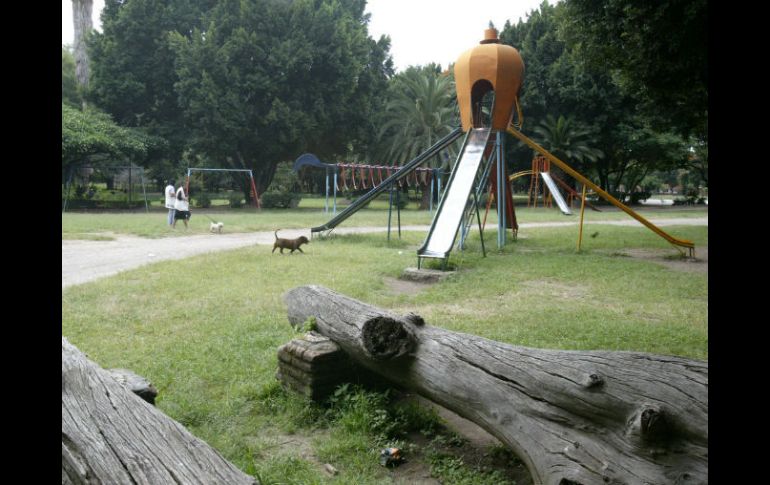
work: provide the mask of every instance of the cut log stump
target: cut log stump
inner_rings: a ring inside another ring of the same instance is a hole
[[[318,286],[303,286],[291,290],[285,295],[290,323],[297,325],[314,316],[317,332],[332,339],[358,364],[467,418],[497,437],[525,462],[536,484],[556,485],[659,484],[704,484],[708,482],[708,362],[636,352],[606,351],[564,351],[520,347],[429,326],[417,315],[397,315]]]

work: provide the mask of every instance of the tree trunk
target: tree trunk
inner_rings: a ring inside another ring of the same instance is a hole
[[[72,0],[73,10],[74,36],[74,55],[76,66],[76,77],[79,84],[82,88],[87,88],[89,80],[89,64],[85,41],[86,37],[92,30],[92,12],[93,0]]]
[[[708,483],[708,364],[702,361],[634,352],[544,350],[515,346],[428,326],[416,315],[398,316],[315,285],[292,289],[285,295],[290,323],[298,324],[314,316],[318,332],[332,339],[358,363],[398,384],[422,395],[476,423],[505,443],[525,462],[536,484],[559,485]]]
[[[147,484],[178,483],[207,485],[217,483],[253,485],[258,481],[239,470],[208,445],[188,432],[185,428],[125,388],[106,371],[95,364],[62,336],[62,484]]]
[[[430,206],[430,202],[431,196],[430,186],[422,186],[422,191],[421,198],[418,210],[428,210]]]

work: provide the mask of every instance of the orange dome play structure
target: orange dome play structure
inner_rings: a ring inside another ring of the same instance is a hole
[[[465,133],[472,127],[481,128],[481,102],[485,95],[494,90],[494,99],[491,128],[496,131],[506,131],[511,121],[514,108],[518,108],[519,92],[523,81],[524,64],[520,54],[514,47],[501,43],[494,28],[485,29],[484,39],[477,46],[462,53],[456,62],[454,67],[456,84],[457,100],[460,109],[462,128]]]

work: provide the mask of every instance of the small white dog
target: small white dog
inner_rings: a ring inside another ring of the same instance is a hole
[[[210,232],[213,233],[217,233],[221,234],[223,227],[223,223],[221,222],[211,222],[210,225]]]

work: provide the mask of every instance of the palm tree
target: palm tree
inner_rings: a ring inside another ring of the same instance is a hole
[[[535,134],[533,138],[555,156],[582,172],[586,171],[586,162],[594,162],[605,156],[602,150],[593,147],[595,141],[592,135],[592,131],[581,126],[572,117],[566,118],[561,115],[557,119],[551,115],[547,115],[546,119],[533,129]],[[575,187],[573,177],[565,177],[561,170],[556,167],[552,167],[559,177],[574,189]]]
[[[440,73],[432,65],[424,68],[411,68],[393,79],[389,101],[386,105],[378,136],[382,147],[381,153],[387,157],[388,163],[393,165],[405,163],[418,155],[452,130],[458,122],[457,117],[454,84],[453,80],[449,75]]]
[[[548,115],[546,119],[533,129],[536,140],[558,158],[568,162],[581,164],[587,161],[593,162],[605,155],[602,151],[591,146],[595,143],[590,130],[582,127],[572,118],[566,118],[561,115],[556,120],[552,115]]]
[[[402,165],[420,154],[450,132],[459,122],[455,97],[454,80],[449,72],[442,73],[438,66],[433,64],[423,67],[411,67],[391,80],[389,91],[389,100],[386,104],[378,134],[379,152],[389,165]],[[428,162],[430,166],[448,168],[455,153],[452,146]],[[424,209],[428,207],[430,200],[430,190],[423,190],[420,208]]]

